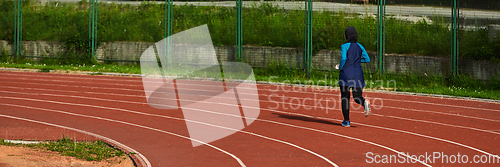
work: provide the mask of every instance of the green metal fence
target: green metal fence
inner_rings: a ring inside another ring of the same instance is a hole
[[[217,46],[229,46],[234,48],[233,57],[225,60],[246,61],[256,67],[264,67],[271,62],[262,57],[264,62],[252,58],[253,54],[247,50],[247,46],[262,46],[296,48],[301,53],[293,53],[303,58],[297,59],[281,59],[295,63],[297,68],[302,68],[309,77],[311,69],[322,70],[332,70],[335,60],[318,59],[317,55],[322,49],[338,50],[342,41],[342,34],[347,26],[356,25],[361,37],[360,41],[368,50],[377,53],[368,68],[372,72],[382,74],[387,71],[386,54],[401,53],[449,57],[449,69],[441,69],[448,71],[450,76],[459,75],[460,64],[459,59],[476,54],[495,56],[495,44],[489,43],[487,48],[482,50],[473,43],[463,39],[473,38],[475,34],[485,33],[486,27],[491,24],[499,24],[500,16],[495,14],[484,16],[478,13],[476,17],[474,12],[458,10],[463,8],[475,11],[487,10],[498,13],[500,9],[500,3],[495,1],[439,0],[422,0],[417,2],[408,0],[397,0],[387,1],[383,0],[373,1],[369,4],[356,4],[342,3],[330,5],[337,2],[290,1],[266,2],[236,0],[234,6],[229,7],[222,5],[218,7],[212,7],[204,5],[187,6],[180,4],[173,5],[173,0],[167,0],[161,3],[137,4],[132,10],[128,5],[114,4],[100,4],[100,0],[88,0],[88,29],[83,31],[88,31],[88,53],[92,58],[103,61],[138,61],[138,59],[120,59],[112,57],[98,56],[97,48],[115,41],[127,40],[127,38],[114,38],[108,31],[116,32],[122,29],[127,30],[127,26],[139,26],[141,31],[150,34],[133,40],[137,40],[145,42],[154,42],[195,25],[208,24],[210,31],[214,33],[212,37]],[[27,33],[23,28],[35,26],[23,24],[23,0],[14,0],[14,23],[12,31],[12,38],[6,38],[13,41],[13,54],[18,57],[37,57],[33,55],[23,54],[23,34]],[[152,18],[147,22],[138,23],[131,21],[127,24],[116,26],[109,23],[115,17],[112,13],[122,11],[133,10],[143,18]],[[145,10],[152,10],[146,5],[158,5],[153,9],[162,8],[162,12],[148,13]],[[277,54],[286,50],[272,51],[271,54]],[[432,39],[442,42],[438,45],[433,43]],[[121,36],[131,36],[125,32],[121,32]],[[461,46],[467,46],[464,51],[459,51]],[[470,26],[483,27],[471,30]],[[446,48],[442,47],[443,42],[448,43]],[[268,54],[269,50],[264,50],[262,54]],[[421,20],[410,21],[414,17]],[[152,24],[157,21],[161,23],[157,25]],[[26,17],[34,17],[33,13]],[[442,32],[449,32],[443,36]],[[272,34],[281,34],[279,37]],[[225,14],[232,15],[227,18]],[[211,12],[202,13],[206,10]],[[55,4],[45,4],[49,6]],[[192,24],[188,22],[197,22]]]
[[[455,35],[457,41],[455,46],[451,46],[456,48],[456,55],[454,64],[456,75],[468,74],[475,78],[479,78],[483,80],[488,80],[500,78],[498,74],[500,70],[493,65],[498,64],[500,56],[500,1],[496,0],[485,0],[481,1],[463,0],[457,0],[455,5],[457,6],[455,15],[457,24]],[[474,59],[489,60],[488,62],[484,62],[474,61]],[[475,68],[463,68],[469,66],[473,63],[478,65],[472,67]],[[469,60],[462,60],[465,58]]]
[[[305,58],[305,62],[306,74],[308,78],[310,75],[311,63],[313,45],[312,40],[312,36],[313,26],[312,22],[313,18],[313,1],[311,0],[306,0],[305,3],[305,55],[304,53]]]
[[[242,51],[243,49],[243,18],[242,7],[243,1],[241,0],[236,0],[236,5],[235,9],[236,17],[236,26],[235,30],[236,32],[235,36],[236,36],[235,55],[235,59],[238,61],[242,61],[243,59]]]
[[[97,0],[89,0],[89,53],[91,57],[96,58],[95,55],[96,47],[97,43],[97,13],[98,6],[97,8]]]
[[[451,5],[451,72],[450,72],[452,76],[454,76],[458,75],[458,50],[459,52],[458,45],[458,24],[457,19],[459,16],[458,0],[452,0]]]
[[[377,68],[379,72],[379,74],[383,74],[385,70],[385,0],[378,0],[377,3],[377,53]]]
[[[14,33],[14,53],[18,58],[20,54],[21,56],[22,54],[22,5],[22,1],[16,1],[15,4],[15,13],[14,26],[15,24]]]

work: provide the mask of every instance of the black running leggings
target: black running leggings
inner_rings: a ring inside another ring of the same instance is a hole
[[[349,121],[349,112],[350,102],[350,98],[351,88],[352,90],[352,94],[353,98],[356,103],[361,105],[364,106],[365,100],[362,95],[362,88],[340,86],[341,93],[342,107],[342,111],[344,118],[345,121]]]

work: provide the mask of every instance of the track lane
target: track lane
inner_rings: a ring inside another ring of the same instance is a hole
[[[462,110],[454,110],[459,114],[466,115],[472,113],[478,113],[474,111],[479,109],[489,111],[500,111],[500,110],[480,108],[455,105],[439,104],[445,106],[435,106],[419,105],[419,109],[444,110],[449,110],[450,106],[453,108],[462,108]],[[127,91],[142,92],[142,85],[136,85],[120,86],[112,85],[115,87],[105,89],[114,90]],[[289,98],[293,98],[298,95],[305,95],[303,96],[311,95],[311,92],[281,92],[278,94],[261,89],[258,90],[264,94],[268,94],[285,95]],[[64,86],[68,86],[87,89],[98,89],[103,88],[97,85],[96,86],[80,85],[79,86],[75,85],[61,85]],[[382,100],[396,103],[400,103],[401,101],[396,102],[394,99],[388,98],[384,98],[376,97]],[[316,93],[319,98],[324,96],[325,97],[331,96],[333,94],[323,93]],[[496,117],[498,114],[495,112],[491,113],[485,113],[489,116],[493,116]],[[338,93],[333,93],[334,97],[339,96]],[[425,102],[417,102],[419,103],[432,104]],[[48,84],[54,86],[59,86],[56,84]],[[19,84],[23,82],[15,82],[15,84]],[[42,82],[37,84],[47,84]],[[485,103],[488,105],[495,105],[493,104]],[[409,101],[402,100],[402,102],[407,102]],[[100,86],[106,86],[105,84]],[[296,95],[290,95],[294,93]],[[418,109],[412,109],[417,111]],[[64,82],[63,80],[59,82]],[[82,82],[78,84],[83,84]],[[370,95],[365,95],[368,97]],[[412,101],[413,103],[417,101]],[[497,107],[500,105],[496,105]],[[181,85],[178,86],[182,87]],[[413,110],[411,109],[411,108],[408,109]],[[106,85],[109,86],[111,85]]]
[[[70,94],[73,93],[89,93],[94,94],[90,92],[67,91],[59,90],[42,89],[30,88],[26,88],[25,92],[11,92],[14,93],[28,93],[27,90],[31,90],[30,92],[36,93],[37,92],[43,95],[60,97],[79,98],[100,99],[96,97],[76,96]],[[454,127],[461,127],[475,130],[488,132],[493,133],[495,132],[482,129],[478,129],[475,127],[466,127],[458,125],[448,124],[443,123],[432,120],[428,120],[430,117],[423,117],[427,120],[421,120],[421,115],[417,114],[416,115],[417,118],[411,118],[406,115],[403,117],[397,116],[393,114],[388,116],[389,112],[384,112],[385,115],[377,114],[375,116],[389,117],[398,119],[403,120],[412,120],[415,122],[421,122],[435,124],[441,124]],[[121,96],[124,94],[107,94],[103,93],[98,97],[102,98],[104,94],[105,99],[109,101],[122,102],[140,104],[144,104],[145,102],[143,96],[135,96],[131,95],[127,96]],[[458,119],[453,118],[453,120],[459,123],[465,121],[474,121],[468,119],[464,120]],[[6,87],[10,90],[15,89],[17,90],[21,88],[17,87]],[[325,108],[319,108],[319,111],[311,111],[314,112],[322,112]],[[12,91],[2,91],[0,88],[0,93],[8,93]],[[496,129],[497,124],[492,124],[493,129]],[[327,117],[331,115],[326,114],[322,116]],[[336,108],[333,110],[338,110],[341,108]],[[51,93],[60,93],[58,94],[49,94]],[[267,108],[263,108],[264,110],[268,110]],[[118,98],[113,96],[120,96]],[[261,100],[264,102],[265,105],[265,100]],[[341,104],[337,104],[338,107]],[[399,114],[400,112],[395,111]],[[392,106],[388,108],[393,108]],[[137,98],[130,98],[135,97]]]
[[[435,111],[430,110],[430,111],[421,110],[415,109],[409,109],[405,108],[388,106],[387,103],[383,106],[386,107],[390,108],[401,109],[411,111],[423,112],[434,113],[453,116],[470,118],[484,120],[488,121],[493,119],[488,118],[488,116],[499,117],[498,114],[494,113],[487,113],[485,114],[489,114],[485,117],[478,117],[485,113],[476,112],[466,111],[465,110],[460,113],[454,113]],[[138,90],[133,89],[115,88],[107,88],[88,86],[79,86],[65,85],[49,84],[45,84],[47,86],[69,86],[65,88],[61,88],[61,89],[72,90],[71,88],[84,88],[81,90],[88,91],[97,91],[97,90],[101,91],[105,93],[114,93],[117,91],[129,91],[136,92],[138,93],[134,95],[143,95],[143,93]],[[333,98],[333,100],[337,101],[339,100],[335,100],[334,96],[340,96],[335,94],[333,95],[328,95],[325,97],[329,97]],[[26,83],[16,82],[10,84],[14,85],[24,84]],[[44,85],[42,84],[28,83],[28,85],[39,85],[37,86]],[[287,99],[291,99],[295,96],[290,97],[286,95]],[[279,99],[275,99],[274,102],[280,102]],[[304,97],[298,98],[300,97],[296,97],[294,98],[299,99],[304,99]],[[320,98],[322,96],[312,96],[316,98]],[[287,95],[288,95],[293,93],[288,92]],[[275,96],[274,98],[279,98],[279,96]],[[402,104],[396,103],[396,105],[400,105]],[[309,104],[311,100],[312,99],[309,99]],[[5,84],[9,86],[9,83]],[[264,100],[266,99],[262,99],[260,100]],[[311,98],[313,97],[308,97]]]
[[[422,110],[408,109],[400,107],[393,107],[386,105],[382,106],[385,108],[393,109],[397,109],[405,111],[409,111],[418,112],[414,114],[418,115],[422,113],[421,112],[433,114],[435,113],[439,114],[443,114],[445,116],[460,117],[465,119],[469,119],[469,118],[481,121],[482,120],[492,120],[489,118],[482,118],[471,116],[469,116],[462,114],[446,113],[431,111]],[[135,94],[137,95],[130,94],[132,95],[119,94],[108,92],[104,92],[106,93],[100,93],[100,95],[107,94],[109,94],[124,95],[120,97],[120,98],[139,97],[143,96],[141,95]],[[306,105],[312,105],[309,107],[314,107],[312,100],[308,100]],[[279,97],[275,96],[274,102],[271,103],[274,103],[279,102]],[[326,105],[323,101],[319,107],[323,106],[323,109],[325,109]],[[82,90],[82,92],[88,93],[91,91],[96,91],[94,90]],[[261,96],[261,101],[265,102],[269,100],[270,99],[262,98]],[[376,110],[377,106],[377,105],[374,104],[374,112],[379,112]],[[461,120],[457,122],[464,122],[460,119],[447,119],[450,120]],[[322,111],[321,112],[317,112],[314,114],[320,114],[325,112]],[[290,105],[290,103],[285,101],[286,105]],[[336,106],[339,107],[341,103],[337,103]],[[320,98],[324,98],[325,97],[318,96],[317,98],[322,97]],[[271,106],[267,106],[267,108],[272,108]],[[11,88],[19,88],[17,87],[8,87]],[[30,89],[38,89],[36,88],[27,88]],[[70,90],[66,89],[66,91],[73,91],[71,90]],[[302,97],[302,99],[306,98],[308,97]],[[493,121],[500,122],[500,121],[493,120]],[[59,88],[63,90],[64,90],[64,88]],[[429,120],[432,121],[437,121],[435,120]],[[455,123],[450,123],[453,124],[457,124]],[[473,125],[477,125],[479,124],[475,124]],[[488,122],[485,123],[488,124]],[[126,92],[129,93],[131,92]],[[357,105],[352,105],[355,106]]]
[[[423,104],[428,103],[426,102],[422,102],[424,103],[420,103]],[[301,95],[296,96],[299,97],[303,95]],[[489,111],[487,108],[485,111]],[[136,95],[139,96],[141,95]],[[260,88],[260,87],[259,86],[259,88]],[[259,89],[259,91],[260,91],[260,90]],[[134,90],[134,92],[135,92],[135,91]],[[337,94],[338,94],[338,93],[337,92]],[[337,110],[338,110],[338,109],[337,108]]]
[[[150,114],[146,115],[124,112],[124,110],[118,110],[111,108],[103,107],[99,107],[89,110],[92,105],[85,105],[81,106],[79,105],[68,107],[69,103],[61,104],[53,103],[49,105],[41,100],[20,102],[21,98],[17,98],[3,101],[9,104],[39,106],[48,106],[47,108],[54,110],[62,108],[71,108],[72,112],[76,112],[80,114],[87,114],[94,113],[90,116],[97,116],[105,118],[112,118],[116,120],[119,120],[138,123],[159,129],[170,131],[185,136],[189,136],[186,129],[184,119],[178,117],[182,117],[182,113],[178,111],[174,111],[173,115],[179,115],[173,121],[167,117],[152,117]],[[259,135],[258,132],[250,132],[241,131],[237,133],[248,133],[246,134],[238,134],[241,136],[246,136],[238,138],[251,138],[244,140],[247,143],[239,143],[243,145],[261,145],[266,147],[255,147],[245,148],[247,151],[260,154],[259,157],[273,158],[273,157],[291,154],[297,155],[297,159],[308,159],[309,161],[300,161],[303,163],[312,163],[308,165],[315,165],[322,164],[324,161],[317,160],[312,162],[311,160],[317,159],[307,153],[302,151],[309,151],[289,143],[290,146],[277,144],[276,142],[284,143],[285,142]],[[261,163],[263,162],[258,159],[252,159],[248,160],[244,160],[250,164]],[[265,163],[270,164],[274,164],[278,163],[286,166],[287,162],[275,162],[271,161]],[[237,145],[223,145],[226,147],[237,147]],[[247,154],[243,154],[250,157],[258,156],[257,155]],[[274,129],[273,134],[279,133],[280,132]],[[145,108],[142,106],[137,106],[136,109]],[[190,142],[189,145],[181,149],[183,149],[191,147]],[[161,122],[169,123],[167,124],[155,124]],[[290,147],[292,145],[302,150],[297,150],[296,148]],[[72,104],[79,104],[78,101],[83,102],[80,100],[75,100],[78,102]],[[266,150],[266,152],[259,151],[259,148],[262,150]],[[236,133],[232,135],[239,136]],[[239,142],[243,140],[235,140]],[[318,155],[313,152],[309,152],[314,154]],[[0,97],[4,99],[7,97]],[[255,137],[260,138],[261,139],[256,139]],[[67,99],[70,101],[73,99]],[[248,136],[253,136],[253,138]]]
[[[356,162],[364,162],[362,160],[364,159],[361,159]],[[263,128],[266,129],[263,127],[258,128],[256,129],[261,129],[262,131]],[[272,132],[274,133],[270,133],[272,134],[276,134],[276,132]],[[292,136],[295,136],[295,134],[294,132]],[[313,136],[309,135],[307,136],[311,137]],[[311,143],[309,142],[305,141],[307,142],[305,143]],[[267,128],[269,125],[266,125]],[[289,131],[293,131],[291,130],[286,130]],[[281,135],[285,135],[287,134],[283,134]],[[335,156],[338,157],[340,156]],[[277,129],[279,129],[278,127]],[[361,158],[363,158],[362,156]]]
[[[364,92],[364,93],[377,95],[376,97],[384,98],[386,100],[402,102],[433,105],[436,106],[453,107],[467,109],[490,111],[500,111],[498,107],[498,103],[483,102],[460,99],[456,99],[432,97],[425,97],[412,95],[396,94],[392,93],[370,92]],[[11,76],[19,76],[30,77],[24,79],[29,81],[29,78],[37,78],[43,80],[51,79],[55,81],[53,77],[58,77],[72,79],[78,79],[83,80],[81,82],[89,82],[88,78],[97,80],[99,80],[91,83],[100,84],[104,84],[100,86],[113,85],[115,86],[120,85],[130,88],[137,87],[142,90],[142,82],[141,78],[135,77],[100,76],[84,75],[57,74],[45,73],[32,73],[8,72],[0,71],[0,74]],[[301,87],[293,88],[288,86],[272,85],[263,85],[259,84],[259,90],[269,91],[276,90],[287,93],[282,90],[300,90],[292,93],[303,94],[319,93],[322,94],[339,94],[338,89],[330,89],[326,90],[313,88],[299,88]],[[58,80],[61,82],[76,82],[74,81]],[[200,87],[204,85],[196,85]],[[439,100],[439,103],[434,102]],[[126,85],[122,82],[128,83]],[[208,85],[211,82],[207,82]]]
[[[136,153],[129,155],[139,167],[151,167],[151,163],[139,152],[127,146],[112,139],[99,135],[89,132],[74,128],[64,126],[50,123],[44,122],[23,118],[6,115],[0,114],[0,119],[2,123],[9,122],[10,125],[15,124],[21,124],[25,126],[31,126],[37,128],[43,127],[46,131],[47,129],[54,130],[62,130],[63,134],[66,133],[73,134],[75,139],[77,135],[80,137],[85,136],[88,140],[89,136],[93,140],[97,139],[108,143],[114,146],[119,148],[127,153]],[[47,135],[45,134],[38,134],[32,139],[37,141],[37,137]],[[20,136],[26,136],[26,133]],[[16,135],[19,135],[18,131]],[[54,138],[55,140],[60,138]],[[46,139],[48,138],[43,138]]]
[[[118,141],[134,148],[150,160],[154,166],[172,165],[177,166],[203,166],[207,164],[211,164],[215,166],[226,166],[229,162],[233,166],[244,166],[236,156],[222,150],[215,149],[206,145],[195,148],[189,147],[191,144],[190,139],[182,135],[162,130],[152,128],[138,124],[125,122],[118,120],[104,118],[97,116],[91,116],[84,114],[76,114],[72,112],[26,106],[28,105],[11,104],[5,105],[3,102],[0,106],[2,109],[2,114],[12,116],[50,123],[55,122],[60,125],[82,130],[93,133],[107,136]],[[184,159],[165,159],[173,156],[181,157]],[[217,160],[225,160],[223,163]],[[168,140],[170,143],[163,142]]]

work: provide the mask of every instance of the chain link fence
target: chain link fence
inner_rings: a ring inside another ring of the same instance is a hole
[[[305,19],[306,17],[304,9],[306,4],[297,2],[289,2],[294,5],[288,8],[272,3],[262,3],[254,1],[243,1],[244,6],[242,11],[243,25],[242,37],[243,45],[243,61],[255,67],[267,68],[265,67],[275,68],[279,66],[285,66],[294,69],[304,69],[305,51]]]
[[[0,2],[2,24],[0,32],[0,38],[3,50],[18,57],[61,57],[70,58],[80,54],[105,62],[137,62],[142,52],[154,43],[160,41],[170,35],[201,25],[207,24],[220,62],[235,61],[242,61],[259,68],[270,68],[285,66],[294,69],[302,69],[308,74],[309,70],[332,71],[340,58],[340,47],[345,41],[343,34],[346,27],[353,26],[358,30],[360,43],[366,48],[372,61],[363,65],[366,72],[412,73],[445,75],[468,74],[484,80],[499,74],[495,62],[500,62],[498,33],[500,22],[500,2],[493,0],[478,1],[468,0],[379,0],[356,2],[348,0],[310,1],[218,1],[211,2],[199,1],[152,1],[148,2],[132,1],[115,1],[95,0],[70,2],[13,0]]]

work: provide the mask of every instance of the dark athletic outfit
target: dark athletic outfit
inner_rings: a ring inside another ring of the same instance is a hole
[[[340,69],[339,82],[341,93],[342,107],[342,111],[345,121],[349,121],[349,111],[350,91],[352,88],[352,94],[355,102],[360,105],[365,106],[365,100],[362,95],[362,89],[366,86],[364,80],[363,71],[361,63],[369,63],[370,59],[366,51],[362,45],[357,42],[357,30],[353,27],[348,27],[346,30],[345,35],[347,39],[346,43],[341,46],[341,58],[339,68]]]

